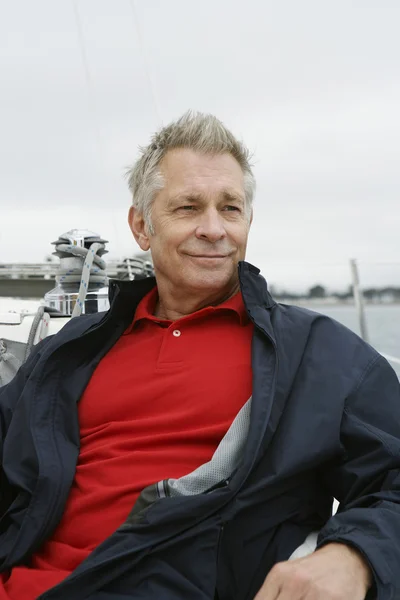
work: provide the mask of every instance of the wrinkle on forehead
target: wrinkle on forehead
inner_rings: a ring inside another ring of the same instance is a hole
[[[244,175],[240,165],[232,155],[228,153],[214,155],[208,154],[201,154],[188,149],[176,149],[168,152],[159,165],[165,182],[164,188],[170,198],[202,196],[207,196],[211,193],[215,195],[226,195],[227,199],[235,199],[243,202],[245,198],[244,181]]]

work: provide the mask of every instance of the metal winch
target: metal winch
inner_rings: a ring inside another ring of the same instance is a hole
[[[77,316],[83,313],[93,313],[109,309],[108,292],[108,278],[106,272],[106,264],[102,257],[108,251],[105,247],[107,240],[102,239],[97,233],[83,229],[73,229],[61,235],[54,243],[55,247],[53,254],[60,258],[59,272],[56,276],[56,287],[44,295],[45,306],[66,315]]]

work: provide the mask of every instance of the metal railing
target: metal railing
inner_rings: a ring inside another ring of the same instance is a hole
[[[54,262],[55,263],[0,263],[0,279],[28,279],[32,278],[39,279],[51,279],[55,277],[58,269],[58,263]]]
[[[20,279],[24,280],[35,279],[50,280],[55,278],[58,272],[59,267],[59,263],[55,261],[54,262],[36,263],[0,263],[0,279],[7,280],[15,280]],[[152,264],[148,261],[144,260],[138,257],[124,259],[123,261],[109,261],[106,266],[106,270],[108,278],[129,279],[133,279],[136,273],[143,272],[148,275],[152,275]]]
[[[0,280],[50,280],[54,279],[58,272],[59,264],[57,260],[53,262],[35,263],[0,263]],[[127,258],[121,261],[115,260],[107,262],[106,269],[108,278],[123,279],[133,279],[136,273],[144,273],[151,276],[153,272],[152,262],[140,257],[134,257],[132,258]],[[360,288],[357,265],[356,261],[352,259],[351,266],[354,298],[362,337],[368,342],[368,335],[364,304],[362,292]],[[388,361],[396,365],[400,365],[400,358],[381,353]]]

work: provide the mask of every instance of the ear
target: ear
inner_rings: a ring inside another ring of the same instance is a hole
[[[143,215],[139,213],[135,207],[131,206],[129,210],[128,217],[128,223],[131,230],[136,241],[140,248],[144,251],[148,251],[150,248],[150,240],[148,234],[147,227],[144,220]]]

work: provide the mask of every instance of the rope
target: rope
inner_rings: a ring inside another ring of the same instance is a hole
[[[58,252],[62,252],[84,259],[83,269],[78,267],[74,268],[70,268],[65,271],[60,264],[59,273],[56,277],[57,283],[74,282],[84,279],[87,283],[90,277],[91,283],[98,283],[102,285],[107,285],[108,281],[106,273],[106,263],[101,257],[96,254],[99,249],[105,249],[104,244],[94,242],[88,249],[83,247],[77,246],[70,244],[57,244],[56,248]],[[92,268],[93,263],[96,265]]]
[[[33,321],[30,330],[26,346],[25,351],[23,362],[27,360],[30,354],[34,344],[39,326],[41,326],[39,337],[38,341],[42,341],[47,335],[47,330],[50,320],[50,313],[59,312],[47,307],[42,305],[38,308]]]
[[[59,273],[56,277],[57,283],[72,283],[80,280],[80,285],[76,302],[72,313],[71,318],[81,315],[88,290],[89,283],[95,287],[102,287],[108,285],[108,278],[105,271],[106,265],[105,261],[97,254],[98,250],[105,248],[104,244],[100,243],[92,243],[89,249],[68,244],[57,244],[57,250],[83,259],[83,266],[79,268],[78,267],[66,269],[59,268]],[[39,341],[47,336],[47,330],[50,319],[50,313],[55,312],[59,312],[42,305],[38,309],[33,320],[28,337],[24,358],[24,362],[27,360],[31,352],[40,326],[41,326]]]
[[[72,317],[81,316],[88,289],[89,282],[95,286],[100,287],[108,286],[108,278],[106,274],[106,264],[104,260],[96,254],[100,249],[104,249],[104,244],[94,242],[88,249],[70,244],[57,244],[57,251],[65,252],[84,259],[83,268],[70,268],[66,270],[60,269],[59,275],[55,278],[57,282],[62,283],[76,282],[80,280],[80,285],[77,299],[73,310]]]

